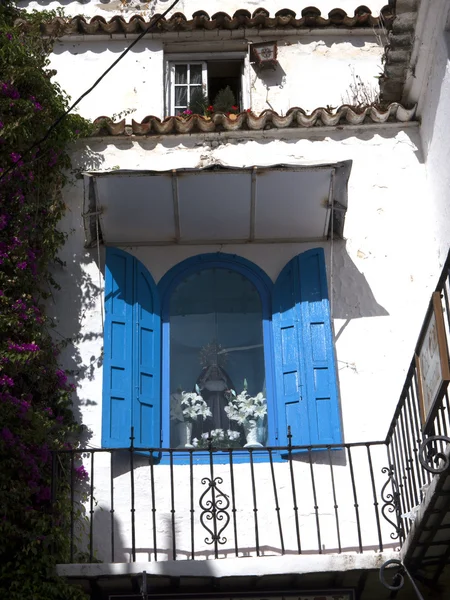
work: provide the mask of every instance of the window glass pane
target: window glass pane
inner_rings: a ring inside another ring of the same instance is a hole
[[[221,447],[242,447],[248,443],[256,447],[266,443],[267,431],[267,417],[261,299],[254,285],[241,274],[225,269],[217,268],[200,271],[186,278],[173,292],[170,303],[170,325],[171,447],[183,447],[188,443],[206,447],[209,434],[213,436],[213,445]]]
[[[198,64],[200,65],[190,65],[190,83],[193,84],[201,84],[202,82],[202,65]]]
[[[181,86],[176,86],[175,89],[175,106],[180,107],[187,107],[187,87]]]
[[[175,83],[178,84],[187,84],[187,65],[175,65]]]

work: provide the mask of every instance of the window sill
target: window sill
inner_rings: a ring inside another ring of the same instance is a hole
[[[177,451],[172,453],[167,451],[162,451],[159,455],[155,455],[155,464],[162,465],[209,465],[232,464],[256,463],[285,462],[287,458],[286,452],[271,449],[270,451],[264,448],[258,449],[233,449],[232,451],[225,449],[214,449],[211,451],[206,450],[202,451],[197,450],[193,451]]]

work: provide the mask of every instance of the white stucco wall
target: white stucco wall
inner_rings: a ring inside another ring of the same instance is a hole
[[[99,116],[115,117],[115,121],[124,117],[120,113],[124,111],[136,111],[126,118],[129,123],[132,117],[140,121],[146,115],[163,116],[164,108],[163,46],[161,42],[148,40],[139,45],[136,50],[128,54],[90,95],[80,103],[78,113],[87,118],[94,119]],[[56,80],[74,101],[97,79],[126,48],[130,42],[124,39],[90,42],[60,42],[55,44],[54,52],[51,58],[51,67],[57,71]]]
[[[356,76],[375,93],[378,87],[377,77],[382,70],[381,61],[382,48],[372,34],[365,36],[346,37],[328,34],[323,40],[317,37],[296,37],[279,40],[278,69],[274,70],[257,71],[248,63],[244,71],[247,91],[244,108],[251,108],[258,113],[265,109],[271,108],[284,115],[290,107],[299,106],[309,111],[321,106],[337,107],[349,101],[348,94]],[[167,116],[169,110],[164,111],[164,51],[167,40],[163,37],[158,40],[141,40],[137,45],[78,107],[80,114],[91,119],[101,116],[119,116],[124,111],[132,111],[127,120],[135,119],[140,122],[146,115]],[[51,67],[57,71],[56,79],[73,100],[77,99],[110,65],[129,44],[129,40],[91,40],[87,37],[84,41],[68,40],[56,42],[51,60]],[[224,42],[215,56],[220,59],[222,50],[236,50],[237,46],[228,47]],[[198,60],[202,59],[202,49],[197,46],[193,58]],[[172,40],[169,49],[172,56],[178,51]],[[245,53],[248,45],[239,41],[239,49]],[[204,44],[203,52],[215,49]],[[187,51],[184,43],[182,50]]]
[[[438,2],[431,7],[432,11],[428,13],[426,22],[428,26],[423,34],[424,44],[419,65],[423,65],[423,70],[416,85],[409,92],[410,97],[416,95],[422,119],[421,133],[426,166],[428,194],[425,200],[425,210],[430,213],[432,228],[430,235],[436,240],[439,268],[444,263],[450,246],[450,175],[448,167],[450,160],[450,149],[448,141],[450,134],[450,34],[446,18],[450,9],[447,2]]]

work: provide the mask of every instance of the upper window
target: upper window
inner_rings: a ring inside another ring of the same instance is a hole
[[[310,250],[289,261],[274,284],[260,269],[245,259],[220,253],[191,258],[170,270],[156,287],[149,272],[136,258],[118,249],[106,248],[103,428],[102,442],[105,447],[127,447],[133,426],[135,447],[202,447],[211,436],[216,446],[231,447],[285,446],[290,425],[293,445],[333,444],[342,442],[338,404],[336,378],[323,249]]]
[[[214,60],[201,61],[189,60],[185,61],[179,60],[168,62],[169,85],[167,103],[170,115],[179,115],[190,109],[193,105],[193,101],[197,98],[198,103],[198,97],[207,99],[207,105],[213,105],[219,92],[229,87],[236,106],[240,109],[244,109],[243,84],[244,61],[240,59],[212,59]]]

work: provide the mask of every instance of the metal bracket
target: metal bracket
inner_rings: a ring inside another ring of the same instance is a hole
[[[327,207],[331,209],[332,208],[336,211],[340,211],[345,212],[347,211],[347,207],[343,206],[342,204],[335,200],[331,203],[328,203],[328,205]]]
[[[147,575],[146,571],[142,571],[142,580],[140,589],[142,598],[142,600],[149,600],[147,580]]]

